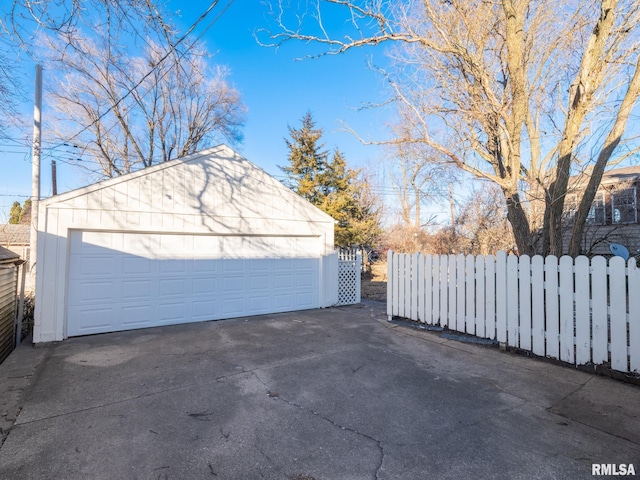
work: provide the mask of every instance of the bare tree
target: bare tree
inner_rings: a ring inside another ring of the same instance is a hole
[[[206,52],[202,46],[190,45],[185,53],[172,52],[168,59],[166,48],[148,39],[141,55],[133,56],[121,47],[120,31],[108,24],[89,37],[76,30],[70,34],[46,35],[42,40],[54,77],[50,94],[52,106],[58,119],[56,135],[62,140],[79,146],[84,157],[97,162],[100,176],[112,177],[188,154],[222,140],[235,142],[240,140],[245,110],[238,93],[227,81],[228,72],[223,68],[209,68]]]
[[[424,144],[446,156],[451,164],[477,177],[490,180],[499,186],[506,201],[509,221],[520,253],[563,254],[562,214],[569,176],[593,163],[590,182],[582,197],[568,252],[577,255],[585,219],[604,170],[616,157],[617,146],[626,141],[625,128],[640,94],[637,39],[640,16],[640,4],[634,0],[537,0],[504,0],[492,2],[481,0],[414,1],[316,0],[307,15],[289,15],[282,0],[276,10],[278,30],[270,33],[271,44],[278,45],[291,40],[315,43],[324,48],[323,54],[339,54],[356,48],[390,44],[391,63],[385,73],[409,135],[389,142]],[[342,29],[322,23],[327,9],[342,9],[348,22]],[[542,232],[542,245],[534,245],[537,228]],[[636,151],[636,142],[627,147]]]
[[[425,216],[423,208],[442,195],[447,185],[448,181],[452,179],[451,169],[442,161],[440,153],[424,145],[405,143],[394,145],[390,152],[393,160],[390,170],[390,175],[394,183],[394,187],[400,208],[401,219],[404,225],[416,229],[420,229],[432,224],[435,219],[433,215]]]
[[[457,235],[459,244],[464,243],[463,249],[465,253],[486,255],[495,254],[498,250],[511,251],[514,247],[514,240],[507,217],[505,200],[499,188],[494,184],[485,182],[480,188],[472,192],[462,206],[457,221]]]
[[[7,134],[7,125],[15,125],[19,123],[19,118],[16,112],[16,100],[21,94],[18,83],[16,78],[15,65],[14,61],[6,54],[0,52],[0,114],[1,118],[0,125],[0,136]]]
[[[147,36],[155,40],[164,39],[170,43],[176,32],[164,19],[164,12],[161,7],[162,4],[153,0],[134,0],[127,2],[112,0],[11,0],[9,9],[5,17],[1,22],[3,29],[19,47],[34,54],[33,38],[36,32],[53,32],[72,38],[74,33],[85,28],[107,23],[119,29],[142,38]]]
[[[210,69],[207,63],[204,49],[193,46],[189,54],[164,63],[160,61],[164,51],[150,41],[142,56],[132,57],[113,48],[102,47],[91,39],[81,38],[76,32],[73,41],[76,48],[70,51],[65,40],[46,38],[51,64],[55,66],[56,77],[51,89],[52,106],[59,120],[56,134],[62,140],[70,139],[81,148],[81,153],[99,164],[101,176],[111,177],[192,153],[219,140],[239,141],[245,111],[238,92],[226,81],[228,72],[222,68]]]
[[[60,142],[77,146],[82,158],[79,164],[102,177],[109,177],[188,154],[222,140],[233,142],[240,141],[245,111],[238,92],[228,83],[228,71],[222,67],[212,68],[205,47],[188,37],[195,27],[218,3],[213,2],[186,33],[180,33],[164,20],[166,15],[161,3],[153,0],[136,0],[129,2],[109,0],[54,0],[45,2],[29,0],[12,0],[10,10],[3,23],[4,30],[17,45],[39,61],[45,61],[48,70],[49,100],[57,118],[53,124]]]

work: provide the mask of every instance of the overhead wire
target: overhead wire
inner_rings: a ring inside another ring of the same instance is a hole
[[[214,0],[205,11],[174,44],[170,43],[170,48],[136,84],[128,89],[126,93],[119,98],[119,99],[97,118],[65,141],[68,142],[73,140],[103,119],[108,114],[137,89],[148,77],[152,75],[161,64],[173,53],[177,52],[177,48],[195,29],[209,14],[217,5],[220,0]],[[209,29],[221,15],[218,15],[209,25],[205,31]],[[223,12],[229,7],[233,0],[230,0]],[[191,48],[190,46],[183,55]],[[166,75],[166,70],[165,72],[162,76]]]

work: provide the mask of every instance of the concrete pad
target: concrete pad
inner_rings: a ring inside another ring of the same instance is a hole
[[[633,463],[640,474],[640,442],[637,424],[640,387],[476,345],[463,345],[431,334],[389,324],[382,304],[364,305],[177,326],[76,338],[40,349],[27,349],[21,364],[32,373],[19,395],[20,413],[0,452],[0,478],[24,479],[37,478],[93,479],[132,478],[266,478],[271,479],[524,478],[591,478],[591,463]],[[7,377],[4,364],[0,366],[0,388]]]

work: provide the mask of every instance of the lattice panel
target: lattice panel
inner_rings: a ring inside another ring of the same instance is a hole
[[[340,254],[338,265],[338,301],[337,305],[348,305],[360,303],[361,297],[361,283],[360,279],[361,263],[361,255],[344,255]]]

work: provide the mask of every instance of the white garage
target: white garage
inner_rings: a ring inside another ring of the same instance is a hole
[[[322,307],[336,304],[337,286],[333,250],[333,219],[306,201],[226,146],[215,148],[47,199],[40,203],[39,222],[34,343],[56,341],[73,336]]]

